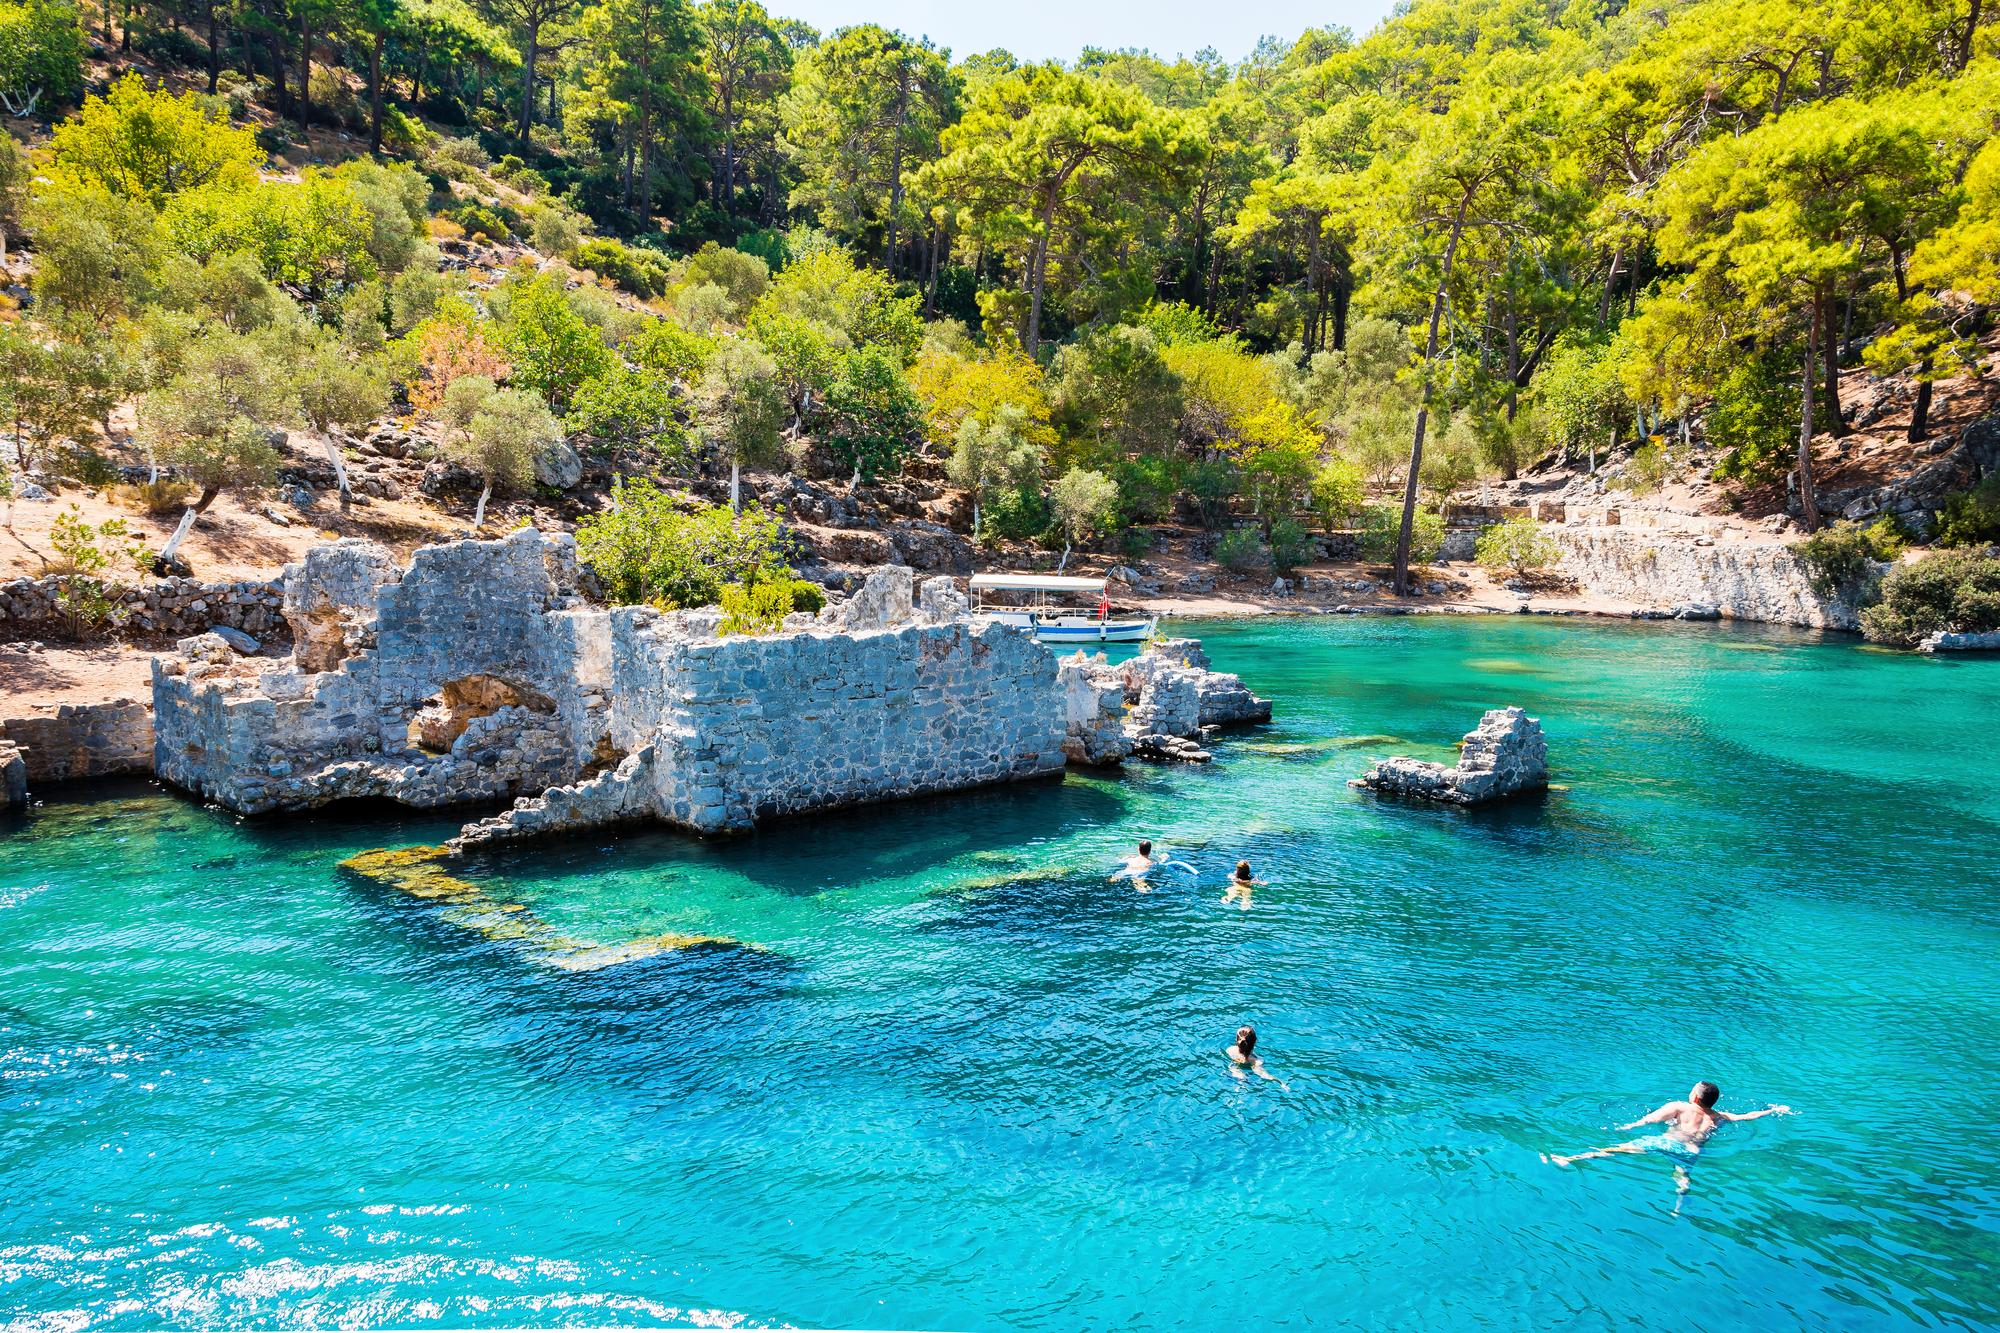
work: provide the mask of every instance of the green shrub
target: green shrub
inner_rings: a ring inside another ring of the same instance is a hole
[[[1306,528],[1294,519],[1287,518],[1276,521],[1271,527],[1270,546],[1273,564],[1278,573],[1288,575],[1303,565],[1311,562],[1317,554],[1315,543]]]
[[[1053,522],[1053,513],[1040,484],[1023,483],[999,492],[985,505],[982,517],[983,536],[992,539],[1025,540],[1039,537],[1049,530]]]
[[[490,165],[490,157],[476,139],[440,137],[424,146],[422,164],[425,169],[448,180],[469,183],[477,180]]]
[[[1796,444],[1800,407],[1798,366],[1779,352],[1754,356],[1737,367],[1717,390],[1703,427],[1709,442],[1729,451],[1716,470],[1719,477],[1741,480],[1753,485],[1775,479],[1787,470]]]
[[[84,39],[76,6],[59,0],[31,0],[27,3],[0,5],[0,88],[16,99],[16,106],[32,101],[45,112],[51,104],[72,100],[81,91]]]
[[[1118,488],[1121,516],[1126,523],[1156,523],[1170,517],[1180,485],[1180,469],[1174,461],[1153,455],[1117,461],[1111,468],[1111,475]]]
[[[511,231],[506,222],[496,211],[476,202],[469,202],[457,208],[446,211],[444,215],[462,226],[469,236],[483,236],[492,241],[504,241],[510,238]]]
[[[731,583],[720,590],[719,604],[724,616],[717,628],[718,635],[754,635],[772,633],[782,628],[782,620],[795,609],[791,582],[781,581],[749,585]]]
[[[573,258],[577,264],[610,280],[622,289],[642,297],[658,296],[665,291],[671,280],[671,267],[665,257],[609,239],[594,239],[578,245]]]
[[[1867,639],[1909,647],[1938,631],[1987,632],[2000,629],[2000,559],[1991,550],[1956,549],[1937,551],[1912,564],[1899,565],[1882,580],[1879,603],[1862,611],[1861,623]]]
[[[1649,440],[1636,447],[1626,465],[1623,476],[1629,490],[1636,495],[1646,495],[1658,490],[1668,478],[1670,466],[1664,447],[1659,440]]]
[[[1790,545],[1790,550],[1806,567],[1810,584],[1821,597],[1833,598],[1862,591],[1874,573],[1873,562],[1893,560],[1907,545],[1894,522],[1886,517],[1867,527],[1852,521],[1841,521]]]
[[[382,116],[382,134],[384,147],[393,152],[414,153],[422,150],[431,137],[431,132],[417,119],[394,107],[385,107]]]
[[[1236,573],[1250,573],[1266,568],[1271,562],[1272,552],[1264,543],[1254,528],[1237,528],[1224,533],[1217,539],[1214,550],[1214,557],[1217,562]]]
[[[1378,504],[1365,507],[1362,514],[1361,545],[1364,558],[1384,562],[1393,561],[1399,537],[1402,510],[1400,505]],[[1415,513],[1412,526],[1410,558],[1413,564],[1426,564],[1438,558],[1446,536],[1442,514],[1419,505]]]
[[[793,580],[791,585],[792,601],[792,609],[799,612],[816,613],[826,606],[827,600],[824,590],[817,584],[807,580]]]
[[[1996,472],[1968,491],[1954,493],[1946,497],[1939,513],[1935,538],[1936,544],[1942,546],[1966,546],[2000,542],[2000,472]]]
[[[787,560],[785,541],[777,518],[747,504],[739,515],[723,505],[682,512],[671,495],[647,480],[636,479],[621,483],[613,493],[611,508],[577,524],[579,556],[596,572],[612,602],[619,604],[651,604],[671,609],[715,604],[729,584],[757,585],[779,581],[789,587],[796,575]]]
[[[1475,548],[1475,560],[1485,568],[1508,570],[1518,574],[1546,567],[1560,558],[1561,551],[1556,541],[1544,531],[1541,524],[1526,516],[1518,516],[1489,527],[1479,536]]]

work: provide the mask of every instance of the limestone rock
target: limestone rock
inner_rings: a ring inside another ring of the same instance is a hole
[[[901,566],[891,566],[871,572],[863,584],[841,608],[840,625],[849,632],[890,628],[908,622],[913,614],[913,578],[911,569]]]
[[[1925,638],[1918,646],[1918,651],[1929,654],[1939,652],[1962,651],[2000,651],[2000,631],[1970,632],[1940,631]]]
[[[920,589],[918,609],[926,623],[944,623],[966,617],[971,612],[968,595],[958,589],[955,579],[948,575],[938,575],[924,580]]]
[[[22,808],[28,803],[27,766],[19,747],[0,736],[0,809]]]
[[[1487,711],[1477,728],[1464,736],[1458,765],[1451,767],[1404,757],[1385,759],[1352,784],[1394,794],[1457,804],[1476,804],[1547,788],[1547,745],[1539,720],[1527,716],[1519,706]]]
[[[370,643],[378,589],[399,577],[394,559],[388,549],[374,542],[350,538],[315,547],[300,561],[285,567],[283,615],[293,630],[295,657],[303,671],[331,671]]]
[[[535,480],[541,485],[562,491],[570,490],[582,482],[584,470],[581,458],[575,448],[564,441],[558,440],[539,452],[534,459]]]
[[[253,655],[260,651],[259,641],[243,631],[227,626],[217,625],[207,632],[222,640],[230,648],[241,655]]]

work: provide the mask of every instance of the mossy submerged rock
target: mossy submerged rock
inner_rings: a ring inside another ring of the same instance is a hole
[[[1400,756],[1383,760],[1351,785],[1387,793],[1456,804],[1478,804],[1548,787],[1547,744],[1539,720],[1526,715],[1523,709],[1511,706],[1486,712],[1478,727],[1464,736],[1458,765],[1449,766]]]

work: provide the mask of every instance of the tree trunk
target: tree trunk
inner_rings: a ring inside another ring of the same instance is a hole
[[[1066,568],[1067,561],[1071,553],[1071,542],[1066,538],[1064,550],[1060,559],[1057,574],[1061,575]]]
[[[523,144],[528,143],[533,118],[535,77],[538,52],[538,28],[531,26],[525,30],[525,46],[522,52],[523,86],[522,108],[519,138]]]
[[[298,107],[298,118],[302,131],[309,128],[311,112],[310,75],[312,34],[307,21],[302,17],[300,23],[301,44]]]
[[[192,508],[192,512],[198,515],[205,512],[212,504],[221,492],[221,487],[210,486],[202,489],[198,495],[196,502]]]
[[[1399,596],[1410,594],[1409,563],[1420,468],[1431,394],[1431,368],[1436,356],[1443,310],[1448,294],[1449,277],[1471,199],[1470,191],[1462,195],[1443,256],[1439,283],[1435,293],[1429,323],[1421,400],[1415,423],[1413,442],[1406,479],[1403,509],[1394,562],[1394,587]]]
[[[1814,433],[1814,383],[1817,354],[1817,329],[1816,311],[1809,307],[1807,325],[1807,343],[1801,377],[1802,397],[1801,423],[1798,450],[1798,471],[1801,506],[1805,529],[1809,533],[1817,530],[1820,523],[1814,490],[1811,452]]]
[[[902,171],[903,137],[906,122],[909,91],[907,66],[902,69],[892,150],[889,210],[886,241],[885,268],[892,281],[895,276],[899,216],[903,193]]]
[[[1608,324],[1612,294],[1620,269],[1623,257],[1622,246],[1615,250],[1601,292],[1597,322],[1601,329]]]
[[[168,565],[172,563],[179,548],[191,530],[200,510],[200,506],[193,506],[185,510],[176,528],[159,554],[157,564]]]
[[[1517,311],[1510,305],[1505,318],[1507,391],[1505,416],[1509,425],[1514,422],[1518,409],[1518,391],[1521,367]],[[1594,465],[1591,470],[1594,474]]]
[[[1982,0],[1970,0],[1969,12],[1965,27],[1954,53],[1955,61],[1953,70],[1947,72],[1954,73],[1965,68],[1971,59],[1976,32],[1982,12]]]
[[[1921,442],[1927,438],[1928,428],[1928,416],[1933,393],[1933,384],[1929,378],[1919,380],[1906,439],[1913,443]],[[1929,375],[1931,368],[1928,359],[1920,369],[1920,373]]]
[[[481,493],[477,502],[472,527],[475,532],[483,528],[484,514],[493,489],[490,476],[485,482]]]
[[[351,511],[352,495],[347,471],[344,459],[344,451],[329,433],[322,436],[325,452],[336,473],[337,487],[340,494],[340,506],[343,516]]]
[[[1824,365],[1825,389],[1829,399],[1829,419],[1827,427],[1829,434],[1836,438],[1844,437],[1851,431],[1844,418],[1839,392],[1838,368],[1839,352],[1838,343],[1834,336],[1832,313],[1832,300],[1829,294],[1818,301],[1821,324],[1820,335]]]
[[[381,60],[386,35],[379,30],[372,34],[369,64],[369,79],[371,110],[370,148],[372,152],[380,152],[382,144],[383,93],[381,75]]]
[[[206,11],[207,40],[209,48],[207,66],[207,92],[211,95],[216,95],[221,64],[218,15],[218,6],[215,0],[208,0]]]
[[[730,468],[730,502],[732,511],[739,514],[742,508],[741,499],[741,466],[738,460],[732,458]]]
[[[975,489],[972,498],[972,540],[976,543],[980,540],[981,532],[981,518],[982,512],[979,492]]]

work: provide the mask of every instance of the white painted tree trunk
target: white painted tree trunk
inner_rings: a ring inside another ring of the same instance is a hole
[[[973,497],[972,528],[972,538],[976,542],[980,539],[981,531],[981,506],[977,491],[975,491]]]
[[[1066,568],[1067,561],[1071,552],[1071,544],[1066,540],[1064,551],[1060,560],[1057,573],[1060,575]]]
[[[336,473],[338,489],[341,497],[341,509],[344,514],[350,510],[352,498],[348,476],[344,460],[344,450],[329,434],[322,437],[326,454]]]
[[[741,470],[739,461],[731,460],[730,504],[733,512],[741,513]]]
[[[492,484],[490,478],[485,484],[478,500],[472,525],[475,532],[482,528],[485,510],[492,492]]]
[[[197,512],[191,505],[184,512],[176,528],[159,555],[159,559],[162,564],[171,564],[180,546],[190,532],[197,517]]]

